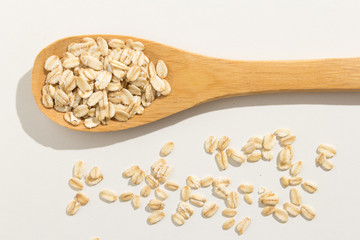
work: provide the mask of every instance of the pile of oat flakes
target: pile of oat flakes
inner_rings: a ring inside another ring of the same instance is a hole
[[[108,124],[111,119],[119,121],[126,121],[138,114],[143,114],[145,108],[149,107],[156,97],[170,95],[171,87],[166,79],[168,72],[167,66],[163,60],[158,60],[155,66],[144,53],[144,45],[140,42],[129,39],[125,42],[119,39],[111,39],[107,41],[99,36],[96,40],[86,36],[80,43],[71,43],[63,57],[53,55],[47,58],[44,67],[47,74],[42,92],[42,103],[45,108],[53,108],[57,111],[64,113],[64,120],[73,126],[77,126],[83,121],[86,128],[93,128],[101,124]]]
[[[213,195],[224,200],[224,207],[221,214],[227,218],[221,227],[225,230],[232,228],[236,222],[237,208],[240,202],[241,194],[246,203],[251,205],[254,201],[252,195],[254,188],[253,184],[245,182],[241,183],[237,189],[228,189],[232,179],[224,176],[216,178],[207,176],[200,179],[196,176],[188,176],[185,181],[186,185],[181,187],[175,181],[168,181],[173,169],[165,159],[161,158],[153,163],[149,174],[137,165],[132,166],[123,172],[123,176],[129,179],[134,185],[138,185],[145,181],[145,185],[137,195],[130,191],[122,193],[118,196],[114,190],[105,189],[100,192],[100,198],[104,201],[110,203],[114,202],[118,199],[122,202],[131,201],[135,210],[142,205],[142,200],[149,196],[153,189],[155,193],[155,198],[149,200],[146,206],[152,211],[147,220],[148,224],[154,224],[162,220],[165,216],[165,201],[168,197],[170,192],[180,191],[180,201],[175,211],[171,216],[173,223],[179,226],[183,225],[194,213],[194,207],[202,208],[201,214],[205,218],[209,218],[215,215],[220,207],[214,202],[210,201],[202,194],[197,191],[198,189],[212,187]],[[288,221],[289,215],[293,217],[300,215],[307,220],[312,220],[316,216],[315,209],[303,201],[303,197],[299,187],[300,185],[305,192],[312,194],[317,191],[318,187],[316,183],[310,180],[304,181],[300,175],[303,165],[302,161],[292,162],[294,149],[292,145],[297,138],[287,129],[281,128],[262,137],[251,137],[240,151],[230,147],[231,139],[225,135],[217,140],[213,135],[206,139],[204,146],[206,153],[215,154],[215,159],[220,171],[226,170],[230,159],[242,165],[246,162],[255,162],[260,160],[271,161],[274,157],[274,147],[277,141],[282,148],[277,156],[277,168],[282,171],[289,170],[289,176],[282,176],[280,182],[284,189],[291,186],[289,191],[290,199],[279,207],[279,196],[271,190],[260,187],[258,193],[262,209],[261,214],[265,216],[272,215],[279,222],[284,223]],[[82,178],[89,185],[94,185],[100,182],[103,177],[98,167],[94,167],[87,175],[83,161],[78,161],[73,168],[73,178],[69,179],[69,184],[74,190],[81,191],[83,187]],[[327,171],[331,170],[334,166],[330,159],[335,156],[336,150],[330,145],[322,144],[317,147],[318,155],[315,160],[316,165]],[[72,216],[79,210],[80,206],[84,206],[89,200],[83,192],[78,192],[67,207],[67,213]],[[241,236],[251,224],[251,217],[242,217],[235,226],[235,231]],[[160,156],[165,158],[174,150],[174,142],[167,142],[160,151]]]

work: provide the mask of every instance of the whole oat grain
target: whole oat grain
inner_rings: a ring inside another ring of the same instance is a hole
[[[248,229],[249,225],[250,227],[251,219],[249,217],[246,217],[242,219],[236,226],[236,230],[240,236],[241,235]]]
[[[228,230],[229,229],[233,226],[234,226],[235,222],[235,219],[231,218],[229,219],[228,219],[223,223],[222,227],[224,230]]]
[[[215,202],[210,202],[206,203],[202,210],[202,215],[207,218],[212,217],[217,211],[219,207],[218,206]]]
[[[101,191],[99,195],[102,200],[106,202],[110,202],[108,203],[114,202],[117,198],[117,196],[115,192],[111,190],[105,189]]]
[[[151,225],[156,223],[160,221],[164,218],[165,214],[162,210],[157,210],[153,212],[152,212],[148,218],[147,220],[150,225],[151,223]]]
[[[172,142],[168,142],[161,148],[160,152],[160,155],[163,157],[165,157],[169,155],[173,150],[174,148],[174,143]]]
[[[168,181],[165,185],[165,186],[168,190],[175,191],[179,189],[179,186],[176,182],[172,181]]]
[[[89,202],[89,198],[86,194],[82,192],[78,192],[75,196],[74,199],[83,206],[87,204]]]
[[[306,181],[302,184],[302,188],[309,193],[313,193],[317,191],[318,187],[316,183],[312,181]]]
[[[274,212],[273,213],[274,217],[280,222],[282,223],[286,223],[288,220],[288,215],[287,211],[283,210],[285,209],[280,208],[276,208]]]
[[[210,176],[207,176],[203,178],[200,180],[200,183],[201,187],[205,188],[208,187],[213,184],[214,178]]]

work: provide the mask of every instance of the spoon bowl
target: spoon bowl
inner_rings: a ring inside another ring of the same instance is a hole
[[[34,63],[31,79],[32,92],[36,102],[41,111],[53,121],[60,125],[71,129],[80,131],[97,132],[116,131],[139,126],[155,121],[205,102],[228,97],[255,94],[285,92],[314,92],[337,91],[360,91],[360,58],[277,61],[239,61],[214,58],[192,53],[151,41],[128,36],[114,35],[84,35],[64,38],[57,41],[44,48],[37,56]],[[63,118],[64,113],[60,113],[53,109],[48,109],[43,106],[41,100],[41,91],[45,81],[46,75],[44,64],[47,58],[52,55],[62,56],[70,43],[79,42],[85,37],[96,38],[100,36],[106,40],[115,38],[122,39],[131,39],[142,42],[145,47],[144,52],[153,63],[160,59],[164,60],[168,69],[168,76],[166,77],[172,88],[170,95],[158,98],[146,109],[142,115],[137,115],[125,122],[120,122],[111,120],[108,125],[102,125],[89,129],[82,124],[75,126],[68,124]]]

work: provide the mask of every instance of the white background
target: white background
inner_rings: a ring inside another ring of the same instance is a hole
[[[141,208],[135,211],[129,203],[106,204],[97,197],[102,188],[114,189],[119,193],[128,189],[138,192],[139,187],[133,189],[120,174],[124,169],[136,163],[147,169],[158,156],[159,149],[166,141],[173,140],[177,149],[167,158],[175,169],[171,179],[183,185],[186,176],[192,174],[202,177],[206,175],[231,177],[233,190],[244,180],[273,190],[281,196],[281,204],[288,200],[288,189],[280,188],[279,177],[288,173],[276,171],[275,162],[247,163],[240,167],[231,166],[224,172],[220,173],[212,156],[205,154],[202,147],[204,139],[210,135],[227,135],[232,138],[232,146],[239,149],[251,135],[261,135],[281,127],[289,127],[297,137],[294,160],[304,161],[303,178],[315,180],[319,186],[318,192],[312,195],[304,193],[304,201],[316,208],[317,216],[311,223],[300,217],[290,218],[288,223],[282,225],[271,217],[262,217],[257,203],[250,206],[241,201],[236,221],[247,215],[253,219],[251,226],[242,238],[255,239],[350,239],[360,235],[358,219],[360,212],[360,184],[358,146],[360,107],[359,93],[317,93],[277,94],[231,98],[201,105],[157,122],[130,130],[98,134],[71,131],[57,125],[42,115],[36,106],[30,90],[30,80],[33,61],[40,50],[57,39],[73,35],[103,33],[129,35],[152,40],[196,53],[217,57],[246,60],[279,59],[303,59],[360,56],[360,2],[355,0],[251,1],[79,1],[70,0],[55,1],[0,1],[0,15],[1,120],[0,171],[0,239],[90,239],[96,235],[105,240],[154,238],[158,239],[239,238],[233,229],[225,231],[220,228],[225,219],[219,211],[212,219],[202,219],[199,208],[183,227],[175,227],[169,218],[179,200],[179,192],[172,193],[166,203],[166,218],[151,227],[146,222],[145,199]],[[67,184],[74,162],[83,159],[89,168],[98,165],[104,174],[104,180],[96,187],[85,187],[85,191],[90,197],[90,203],[71,218],[65,214],[65,207],[75,193]],[[325,172],[314,164],[316,146],[321,143],[330,143],[337,147],[338,154],[334,159],[335,168],[330,172]],[[210,195],[210,188],[200,191],[224,208],[223,202]],[[189,79],[189,84],[197,79]],[[258,193],[251,195],[256,199]]]

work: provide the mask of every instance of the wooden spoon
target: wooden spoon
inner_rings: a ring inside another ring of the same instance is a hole
[[[61,39],[49,45],[40,52],[35,60],[32,72],[31,83],[33,95],[38,106],[45,115],[58,124],[74,130],[94,132],[116,131],[143,125],[155,121],[205,102],[228,97],[254,94],[288,92],[319,92],[342,91],[360,91],[360,58],[283,61],[238,61],[213,58],[192,53],[147,40],[127,36],[113,35],[87,35],[85,36],[74,36]],[[61,56],[65,52],[68,45],[73,42],[80,42],[82,38],[87,37],[95,38],[99,36],[108,39],[117,38],[125,40],[130,39],[141,41],[145,46],[144,52],[154,64],[159,59],[163,59],[167,65],[169,74],[167,78],[173,90],[169,96],[157,99],[145,111],[143,115],[137,115],[126,122],[110,121],[109,125],[101,125],[92,129],[87,129],[82,123],[78,126],[73,126],[64,121],[63,114],[51,109],[44,108],[41,101],[41,92],[45,79],[44,63],[48,57],[55,54]]]

